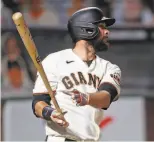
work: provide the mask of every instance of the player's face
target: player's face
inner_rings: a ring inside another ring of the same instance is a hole
[[[109,31],[105,25],[106,24],[99,24],[99,29],[101,34],[101,38],[107,40],[108,39]]]
[[[109,33],[110,33],[106,26],[104,25],[106,24],[99,24],[99,29],[101,34],[100,39],[101,41],[102,39],[104,43],[108,46],[109,46],[108,37],[109,39]]]

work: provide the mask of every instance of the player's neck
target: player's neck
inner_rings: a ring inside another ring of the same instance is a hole
[[[80,42],[77,42],[73,50],[74,53],[78,56],[84,61],[90,61],[94,59],[95,59],[95,53],[93,49],[94,48],[90,46],[87,42],[83,41],[78,41]]]

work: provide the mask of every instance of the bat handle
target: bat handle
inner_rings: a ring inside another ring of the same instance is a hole
[[[68,127],[69,123],[65,120],[64,115],[66,112],[63,113],[62,109],[60,109],[60,108],[57,101],[55,97],[52,97],[52,101],[56,109],[60,114],[60,117],[65,121],[66,125],[65,127]],[[49,92],[49,94],[52,93],[53,95],[53,92]]]
[[[56,109],[59,113],[63,115],[62,110],[61,110],[57,101],[54,95],[53,96],[53,91],[51,91],[53,90],[49,91],[49,95],[54,97],[51,98],[54,105]]]

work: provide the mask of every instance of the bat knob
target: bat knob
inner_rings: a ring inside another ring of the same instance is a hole
[[[21,12],[17,12],[13,14],[12,18],[13,20],[17,20],[21,18],[22,17],[22,13]]]

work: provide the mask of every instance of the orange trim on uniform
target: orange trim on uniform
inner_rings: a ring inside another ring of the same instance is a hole
[[[33,93],[33,95],[37,95],[48,94],[50,95],[49,92],[40,92],[38,93]],[[52,90],[55,95],[56,91],[57,90]]]

